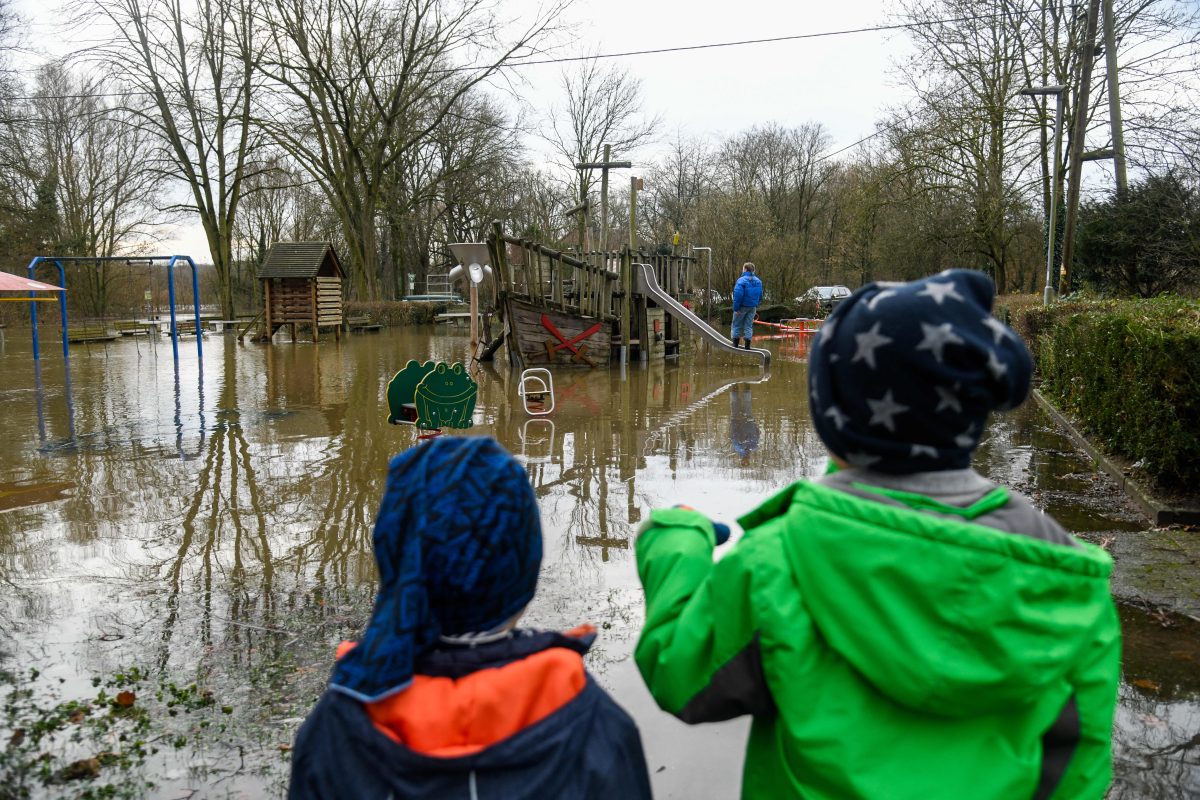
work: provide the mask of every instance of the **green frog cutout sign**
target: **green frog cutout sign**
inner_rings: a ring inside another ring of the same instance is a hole
[[[472,418],[479,386],[466,372],[462,364],[428,361],[423,364],[412,359],[389,382],[386,393],[389,410],[388,422],[394,424],[411,424],[422,430],[435,431],[445,428],[464,429],[473,426]]]

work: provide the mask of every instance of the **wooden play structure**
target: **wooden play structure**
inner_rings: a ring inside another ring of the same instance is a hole
[[[695,258],[673,253],[647,253],[626,247],[619,251],[566,254],[536,242],[507,235],[496,221],[487,242],[491,264],[497,276],[497,305],[504,324],[504,337],[481,349],[478,357],[484,361],[504,342],[511,362],[520,367],[586,366],[597,367],[634,360],[649,361],[679,356],[682,328],[690,328],[713,348],[768,365],[770,351],[740,349],[694,314],[681,300],[692,292]]]
[[[345,273],[331,242],[280,242],[271,246],[256,276],[262,281],[263,310],[247,328],[262,320],[257,341],[270,342],[279,328],[290,324],[293,340],[296,340],[297,326],[303,324],[310,327],[313,343],[319,341],[319,328],[333,328],[335,337],[339,339],[343,320],[343,283]]]

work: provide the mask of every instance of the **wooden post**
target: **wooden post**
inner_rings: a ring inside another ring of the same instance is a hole
[[[492,252],[493,266],[497,273],[498,297],[503,297],[510,291],[512,278],[507,261],[507,252],[503,234],[502,223],[498,220],[494,220],[492,224],[493,233]]]
[[[632,291],[632,252],[627,246],[623,251],[620,266],[621,271],[620,276],[623,294],[621,302],[621,310],[620,321],[622,341],[620,352],[622,365],[628,363],[631,333],[631,319],[632,311],[631,307]]]
[[[492,234],[490,242],[493,269],[495,270],[496,284],[494,288],[496,307],[502,314],[510,333],[506,337],[510,364],[515,366],[522,364],[515,335],[512,331],[514,323],[510,316],[506,300],[513,287],[513,277],[507,259],[507,248],[503,233],[502,223],[495,219],[492,223]]]
[[[578,229],[578,252],[581,259],[585,258],[586,248],[588,201],[587,195],[585,190],[586,182],[582,172],[580,172],[580,205]]]
[[[272,340],[272,335],[273,331],[272,326],[271,301],[271,296],[270,287],[272,278],[263,278],[263,290],[265,306],[265,333],[264,338],[269,344]]]
[[[469,290],[469,311],[470,315],[469,334],[470,349],[472,358],[477,358],[479,341],[478,330],[478,285],[473,281],[469,281],[470,285]]]
[[[1108,84],[1110,125],[1113,148],[1114,168],[1118,197],[1123,196],[1127,190],[1128,185],[1123,134],[1123,123],[1120,105],[1120,95],[1113,0],[1104,0],[1103,15],[1107,77]]]
[[[564,277],[564,264],[560,259],[551,258],[551,272],[553,289],[552,296],[555,303],[561,310],[565,305],[565,301],[563,289]]]
[[[622,281],[624,294],[622,304],[622,314],[624,330],[626,361],[630,354],[632,330],[633,300],[633,268],[632,263],[636,253],[637,245],[636,221],[637,217],[637,192],[642,186],[641,178],[631,178],[629,247],[626,258],[622,262],[623,270]]]
[[[606,255],[608,251],[608,195],[609,167],[605,166],[602,170],[601,185],[601,214],[600,251]],[[610,162],[611,154],[611,144],[605,144],[603,150],[603,161],[606,165]]]
[[[638,247],[636,226],[637,224],[637,192],[643,187],[642,178],[631,178],[630,203],[630,250],[636,253]]]
[[[312,322],[312,340],[314,344],[318,342],[319,338],[318,329],[318,302],[319,284],[315,277],[309,280],[309,287]]]
[[[600,250],[603,255],[601,260],[607,262],[608,231],[607,218],[608,173],[610,169],[630,169],[633,163],[627,161],[611,161],[611,145],[604,144],[604,160],[600,162],[584,162],[576,163],[575,167],[580,173],[581,203],[586,209],[587,199],[583,190],[584,182],[583,174],[585,170],[600,169],[602,174],[601,179],[602,188],[601,195],[601,227]],[[581,223],[581,258],[587,251],[583,243],[583,227]]]
[[[1081,59],[1082,65],[1080,83],[1076,99],[1074,126],[1071,139],[1070,172],[1064,234],[1062,267],[1064,272],[1064,279],[1059,289],[1069,288],[1073,256],[1073,241],[1077,219],[1080,194],[1080,186],[1084,141],[1086,130],[1095,41],[1097,32],[1100,0],[1090,0],[1087,15]]]

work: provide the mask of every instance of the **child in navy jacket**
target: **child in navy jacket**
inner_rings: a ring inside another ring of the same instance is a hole
[[[587,674],[582,657],[596,636],[587,626],[565,634],[516,629],[517,620],[534,594],[543,550],[538,509],[525,472],[493,439],[447,437],[416,446],[393,459],[373,536],[381,583],[373,614],[361,641],[340,646],[329,687],[297,734],[289,798],[506,798],[650,798],[649,780],[639,735],[633,721]]]

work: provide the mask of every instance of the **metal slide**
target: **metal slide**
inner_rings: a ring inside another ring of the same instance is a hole
[[[639,263],[633,263],[637,283],[637,290],[652,299],[676,318],[691,328],[717,349],[737,355],[752,357],[758,359],[764,368],[769,368],[771,352],[765,349],[746,349],[735,347],[731,341],[718,332],[672,297],[658,285],[652,265]]]

